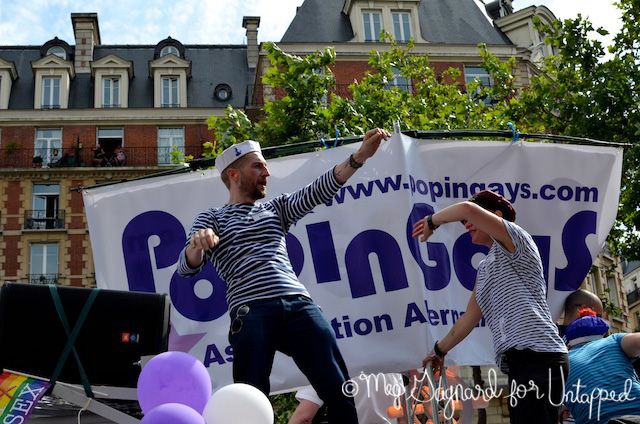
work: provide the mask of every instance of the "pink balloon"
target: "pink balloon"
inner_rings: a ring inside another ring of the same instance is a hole
[[[160,354],[151,359],[142,370],[137,383],[137,391],[138,401],[142,410],[145,414],[160,405],[170,403],[177,403],[186,405],[192,408],[201,415],[212,393],[210,377],[204,365],[193,356],[183,352],[170,351]]]
[[[204,418],[196,411],[192,408],[186,405],[178,403],[167,403],[158,406],[149,411],[141,420],[141,424],[205,424]]]

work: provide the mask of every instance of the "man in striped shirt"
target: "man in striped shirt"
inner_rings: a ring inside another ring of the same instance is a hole
[[[229,340],[233,349],[233,376],[235,382],[252,384],[268,396],[270,389],[269,377],[276,350],[291,356],[327,405],[330,423],[358,423],[353,400],[342,393],[342,385],[349,378],[346,366],[337,345],[334,332],[295,274],[287,254],[285,238],[290,226],[310,212],[314,207],[331,199],[342,185],[376,152],[381,142],[391,135],[382,129],[373,129],[365,134],[362,144],[347,160],[327,171],[310,184],[291,194],[283,194],[263,203],[257,201],[265,197],[269,171],[257,141],[246,141],[232,146],[216,157],[216,165],[230,194],[227,204],[219,208],[211,208],[199,214],[192,225],[189,239],[180,256],[178,271],[182,276],[190,276],[199,272],[207,261],[212,261],[220,276],[227,284],[227,298],[231,320]]]

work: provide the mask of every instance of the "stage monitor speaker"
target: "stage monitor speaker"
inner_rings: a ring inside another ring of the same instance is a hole
[[[166,351],[168,347],[169,319],[170,302],[167,295],[62,286],[55,286],[69,327],[72,332],[93,289],[97,294],[76,339],[74,346],[91,385],[100,385],[135,388],[141,368],[140,361],[142,356],[153,355]],[[0,368],[13,370],[45,378],[51,378],[67,343],[68,338],[58,312],[49,286],[14,283],[5,283],[0,290]],[[79,369],[74,355],[71,351],[64,363],[58,381],[81,384]]]

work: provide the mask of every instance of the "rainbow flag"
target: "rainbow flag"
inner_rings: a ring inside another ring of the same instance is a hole
[[[0,376],[0,422],[5,423],[12,423],[19,424],[25,422],[27,418],[40,399],[51,385],[47,382],[39,379],[28,377],[22,375],[9,372],[3,372]]]

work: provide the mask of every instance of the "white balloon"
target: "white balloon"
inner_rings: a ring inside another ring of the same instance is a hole
[[[250,385],[239,383],[235,383],[221,388],[212,395],[204,409],[203,416],[207,424],[273,424],[274,420],[273,408],[268,398],[258,389]]]

